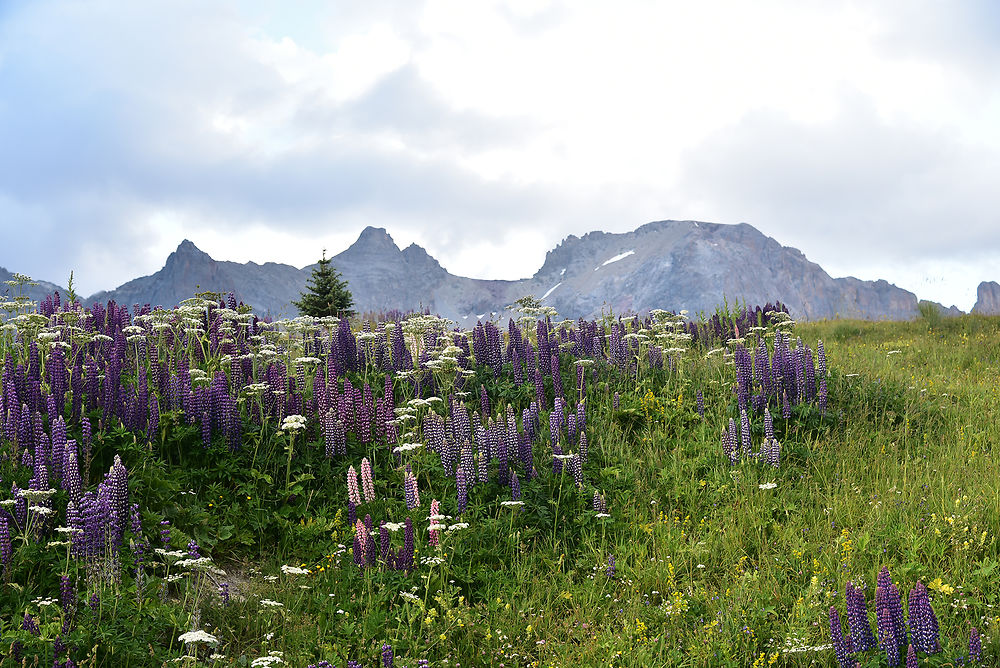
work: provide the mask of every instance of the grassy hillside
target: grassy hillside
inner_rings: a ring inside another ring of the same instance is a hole
[[[560,323],[526,307],[515,319],[463,333],[427,315],[392,323],[295,320],[274,325],[260,322],[237,305],[197,299],[175,311],[131,313],[113,304],[90,313],[50,302],[7,323],[0,334],[3,400],[0,406],[0,650],[6,665],[190,666],[784,666],[892,664],[912,643],[920,666],[970,661],[970,634],[978,633],[986,663],[997,658],[1000,468],[997,459],[1000,319],[976,317],[906,323],[827,322],[795,325],[780,313],[752,322],[724,317],[699,325],[675,316]],[[847,583],[864,591],[866,623],[877,647],[850,656],[840,633],[863,645],[859,614],[848,613]],[[831,607],[841,621],[832,632]]]

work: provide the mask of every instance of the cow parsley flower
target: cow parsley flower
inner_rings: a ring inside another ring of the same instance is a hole
[[[218,644],[218,639],[213,635],[202,630],[196,630],[187,632],[179,636],[178,640],[186,644],[197,643]]]
[[[281,430],[294,432],[303,430],[306,426],[307,420],[304,416],[295,414],[285,417],[281,425]]]

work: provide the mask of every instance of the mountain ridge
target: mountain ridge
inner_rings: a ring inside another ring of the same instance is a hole
[[[724,300],[755,304],[778,300],[786,304],[795,317],[813,320],[822,318],[909,319],[919,315],[917,296],[884,280],[866,281],[852,277],[833,278],[796,248],[785,246],[745,222],[734,225],[696,221],[653,221],[623,233],[592,231],[580,236],[570,234],[546,253],[542,266],[530,277],[513,280],[478,279],[453,275],[416,242],[401,250],[384,227],[366,226],[354,243],[330,259],[347,282],[359,311],[391,312],[426,309],[465,325],[482,315],[501,312],[506,305],[531,293],[566,317],[595,317],[610,308],[615,313],[647,311],[654,308],[711,312]],[[86,303],[114,300],[123,304],[148,303],[169,308],[200,291],[233,292],[237,299],[252,305],[259,314],[285,318],[296,314],[291,302],[299,298],[315,264],[300,269],[280,262],[242,263],[216,260],[185,238],[169,256],[161,270],[88,297]],[[961,312],[939,306],[946,315]]]

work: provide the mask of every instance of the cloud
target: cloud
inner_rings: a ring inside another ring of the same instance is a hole
[[[741,210],[747,220],[779,220],[784,234],[821,229],[830,240],[840,239],[846,247],[855,246],[855,233],[875,234],[879,252],[899,256],[938,249],[948,253],[973,244],[996,243],[991,208],[1000,204],[1000,196],[989,182],[988,175],[999,166],[997,153],[964,145],[948,136],[912,127],[886,124],[863,99],[854,98],[828,123],[809,124],[793,121],[777,111],[750,112],[738,124],[724,129],[685,155],[685,176],[680,187],[719,209],[726,209],[726,218]],[[943,218],[961,218],[962,230],[942,230]],[[856,253],[876,252],[872,249],[855,248]]]
[[[967,145],[952,135],[902,123],[890,123],[880,117],[868,98],[845,92],[841,108],[829,122],[805,123],[792,120],[777,110],[749,112],[739,123],[723,129],[684,155],[684,177],[679,186],[713,218],[727,222],[747,221],[785,244],[807,249],[809,257],[833,273],[850,271],[874,278],[878,267],[898,269],[913,280],[913,262],[930,266],[959,261],[985,266],[1000,253],[995,214],[1000,207],[1000,195],[989,177],[1000,169],[1000,154],[987,148]]]
[[[477,5],[439,0],[331,4],[312,0],[293,9],[260,0],[206,4],[188,0],[142,2],[44,0],[0,3],[0,230],[5,238],[0,264],[58,281],[72,268],[80,268],[81,291],[104,289],[160,267],[166,254],[187,236],[218,258],[310,264],[318,246],[339,252],[367,224],[386,227],[401,245],[415,240],[453,271],[478,277],[517,278],[535,272],[548,249],[569,233],[628,230],[665,217],[751,223],[836,273],[875,278],[894,266],[935,272],[960,259],[988,276],[996,247],[992,213],[998,209],[990,178],[1000,168],[1000,129],[994,124],[998,74],[984,64],[997,60],[997,9],[985,0],[944,8],[933,2],[811,5],[775,0],[753,5],[631,2],[619,7],[562,2],[498,1]]]
[[[0,198],[6,234],[29,223],[40,235],[9,235],[7,264],[20,257],[20,267],[46,277],[57,276],[97,255],[105,282],[85,288],[108,288],[141,272],[155,271],[164,258],[143,258],[143,252],[165,227],[186,235],[204,224],[236,234],[250,223],[312,237],[349,220],[356,224],[392,220],[395,233],[434,239],[441,250],[481,238],[485,226],[537,223],[540,213],[553,207],[551,195],[534,186],[487,179],[461,166],[455,155],[472,145],[515,138],[519,122],[451,109],[410,65],[384,73],[373,69],[371,84],[357,97],[338,100],[327,97],[317,106],[316,76],[338,67],[286,42],[248,36],[239,16],[223,6],[196,22],[177,20],[184,12],[173,4],[130,6],[114,16],[110,34],[105,11],[83,12],[69,2],[27,7],[0,28],[7,45],[0,80],[0,128],[6,158],[0,159]],[[111,262],[100,249],[114,247],[119,259]],[[292,52],[283,60],[274,58],[274,49]]]

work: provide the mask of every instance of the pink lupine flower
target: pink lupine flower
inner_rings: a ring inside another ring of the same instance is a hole
[[[361,499],[358,484],[358,475],[353,466],[350,466],[347,475],[347,481],[349,500],[355,505],[360,505]]]
[[[361,465],[361,475],[362,489],[365,502],[370,503],[374,500],[375,496],[374,492],[372,468],[368,458],[363,458]]]
[[[430,522],[432,526],[439,523],[439,517],[440,513],[439,502],[437,499],[433,499],[430,508]],[[436,529],[430,529],[429,534],[429,543],[433,546],[438,546],[440,537],[439,531]]]

